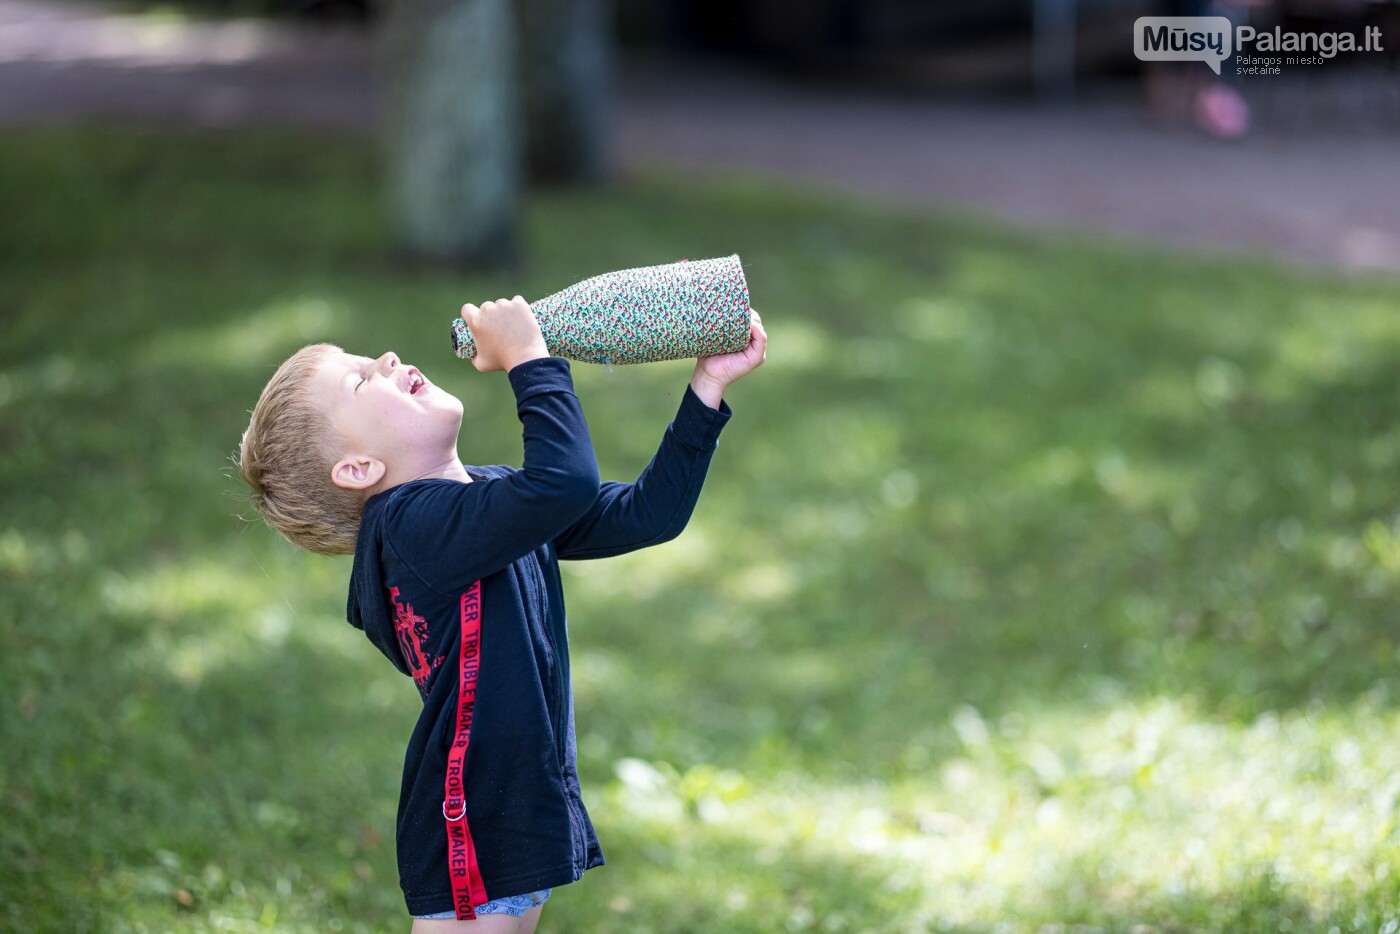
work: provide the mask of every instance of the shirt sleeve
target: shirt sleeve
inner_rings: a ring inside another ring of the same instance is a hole
[[[517,399],[517,413],[523,427],[524,461],[521,469],[467,483],[445,480],[410,483],[391,491],[386,540],[400,561],[429,587],[449,595],[502,568],[548,542],[580,517],[596,500],[599,489],[598,465],[579,401],[574,393],[568,361],[552,356],[519,364],[507,374]]]
[[[634,483],[604,482],[590,508],[561,532],[553,542],[559,559],[589,559],[615,556],[675,538],[686,526],[696,503],[721,431],[733,413],[722,399],[718,410],[708,407],[688,385],[674,420],[667,428],[656,455]]]

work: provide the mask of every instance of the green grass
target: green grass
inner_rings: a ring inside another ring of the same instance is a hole
[[[342,617],[347,562],[301,555],[247,515],[229,459],[263,380],[298,345],[327,338],[363,354],[393,348],[465,400],[464,460],[518,463],[519,432],[507,383],[450,356],[446,326],[460,303],[519,292],[534,298],[606,269],[740,252],[772,342],[767,365],[729,391],[734,409],[694,521],[677,542],[612,561],[566,565],[584,789],[610,862],[551,901],[545,931],[974,932],[1396,931],[1400,924],[1400,626],[1400,285],[1009,232],[967,221],[884,210],[736,176],[697,185],[661,171],[606,190],[533,195],[525,216],[529,266],[514,278],[397,270],[388,257],[372,152],[362,141],[281,134],[196,135],[92,129],[12,131],[0,139],[0,791],[0,930],[79,932],[407,930],[391,847],[398,774],[418,695]],[[632,479],[652,453],[690,372],[684,363],[574,371],[606,477]]]

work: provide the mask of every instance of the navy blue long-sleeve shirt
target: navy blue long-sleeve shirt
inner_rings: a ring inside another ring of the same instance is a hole
[[[473,483],[440,479],[409,482],[374,495],[366,502],[352,570],[347,616],[393,663],[414,680],[425,702],[406,751],[397,822],[397,849],[401,886],[411,915],[454,910],[442,806],[446,763],[455,728],[462,594],[481,581],[481,646],[475,706],[465,764],[467,817],[486,893],[492,900],[573,882],[604,859],[579,791],[564,600],[556,560],[612,557],[678,536],[693,510],[730,407],[709,408],[688,388],[656,454],[635,483],[599,482],[596,458],[566,360],[552,356],[520,364],[508,372],[523,427],[524,465],[466,467]]]

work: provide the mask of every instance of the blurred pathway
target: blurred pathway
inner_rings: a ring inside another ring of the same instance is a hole
[[[954,103],[862,90],[814,89],[722,64],[680,61],[669,55],[660,60],[626,60],[616,74],[617,153],[623,171],[656,162],[699,169],[733,168],[850,190],[903,205],[952,206],[1030,226],[1142,238],[1209,249],[1252,250],[1310,262],[1400,271],[1400,130],[1260,134],[1230,145],[1154,127],[1133,100],[1084,100],[1062,107],[1000,102]],[[196,23],[128,16],[62,0],[0,0],[0,124],[64,121],[91,115],[224,126],[271,122],[368,132],[376,121],[373,44],[360,30],[254,22]]]

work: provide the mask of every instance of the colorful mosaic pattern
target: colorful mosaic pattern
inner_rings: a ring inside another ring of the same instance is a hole
[[[582,362],[606,364],[634,364],[714,355],[746,349],[750,335],[750,299],[739,256],[734,256],[628,269],[595,276],[530,304],[551,354]],[[451,325],[456,355],[464,359],[476,356],[475,343],[460,316]]]

